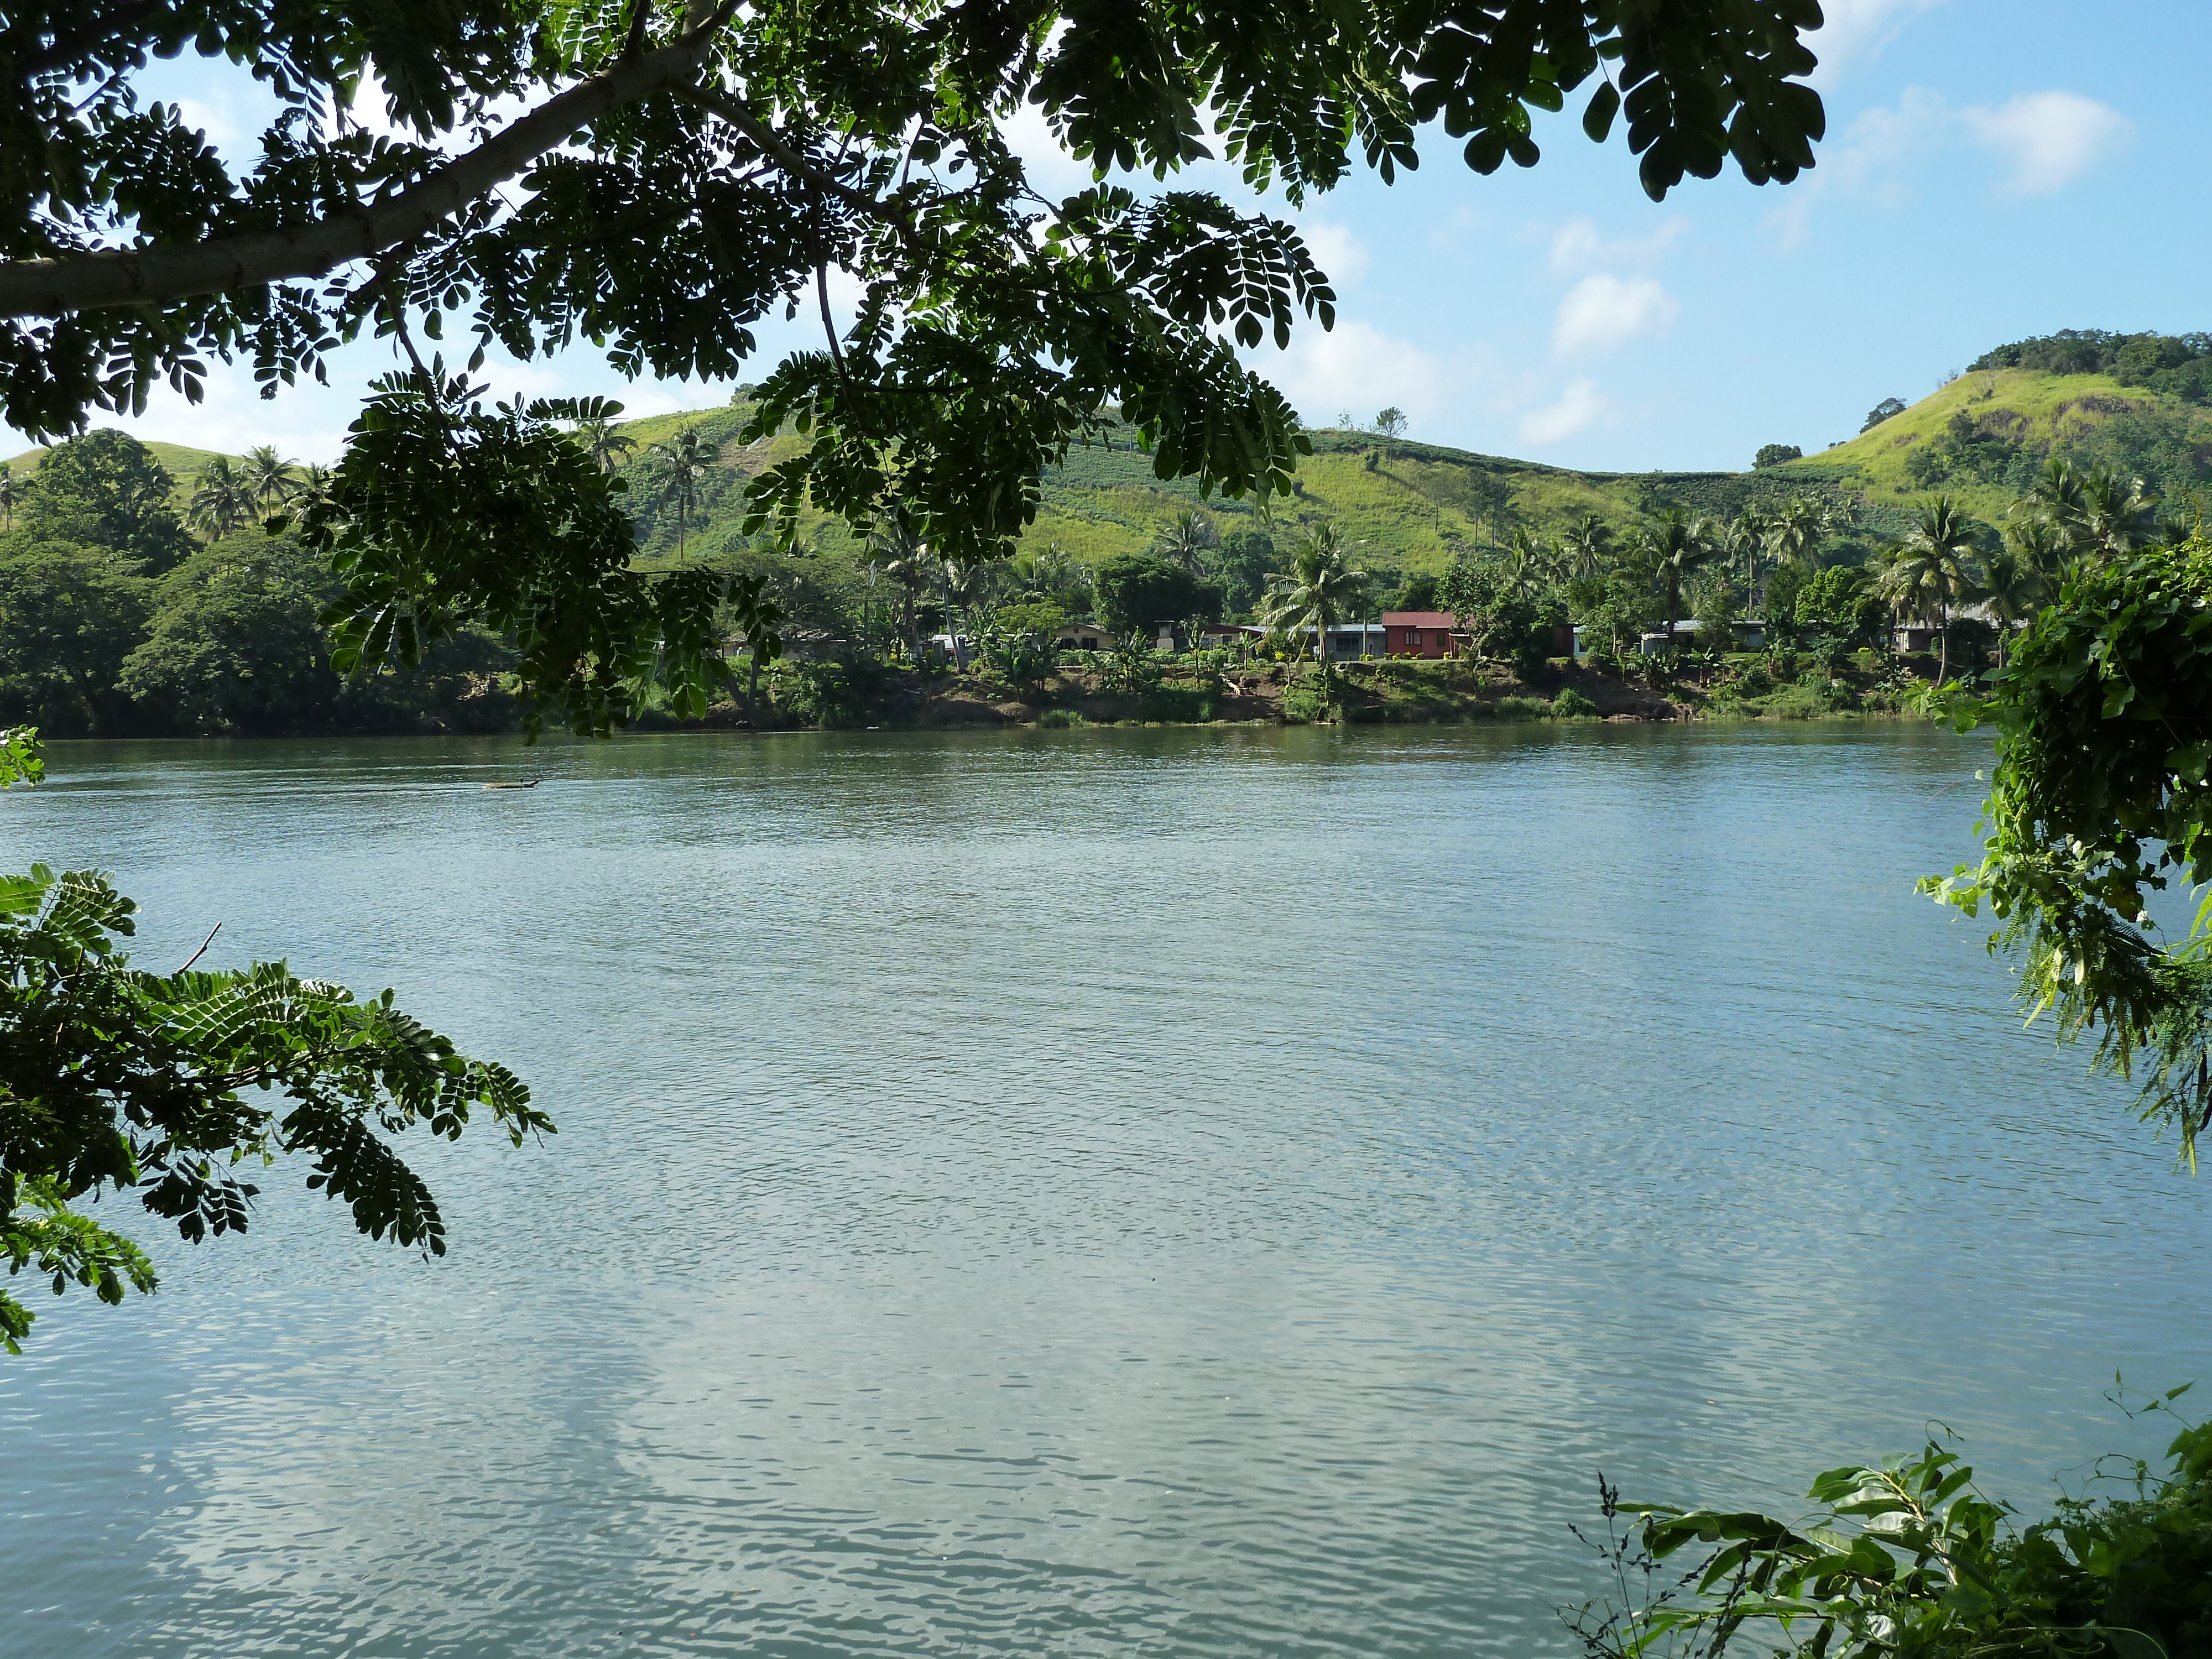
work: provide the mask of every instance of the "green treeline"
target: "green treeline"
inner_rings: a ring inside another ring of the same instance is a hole
[[[143,444],[108,429],[56,447],[30,478],[0,474],[0,726],[33,725],[50,736],[505,730],[517,722],[516,707],[499,681],[507,654],[496,639],[473,634],[445,642],[411,674],[347,682],[332,672],[319,616],[340,589],[333,573],[286,534],[265,532],[249,502],[208,519],[211,539],[197,539],[174,506],[174,482]],[[278,507],[296,481],[288,477],[269,489],[267,505]]]
[[[2125,386],[2141,386],[2193,404],[2212,404],[2212,333],[2197,332],[2170,337],[2150,332],[2127,334],[2101,330],[2068,330],[1995,348],[1974,362],[1968,373],[2014,368],[2049,374],[2107,374]]]

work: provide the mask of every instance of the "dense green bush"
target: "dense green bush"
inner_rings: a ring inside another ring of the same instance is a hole
[[[1597,703],[1573,686],[1568,686],[1561,689],[1553,701],[1553,713],[1556,718],[1591,718],[1600,713]]]
[[[1601,1485],[1607,1540],[1598,1547],[1613,1590],[1568,1619],[1592,1659],[1717,1659],[1740,1635],[1752,1650],[1861,1659],[1898,1655],[1899,1659],[2203,1659],[2212,1653],[2212,1426],[2184,1426],[2169,1444],[2164,1476],[2132,1460],[2119,1463],[2110,1497],[2062,1496],[2047,1518],[2015,1530],[2012,1508],[1984,1497],[1954,1449],[1931,1440],[1917,1457],[1832,1469],[1816,1479],[1808,1494],[1822,1509],[1807,1520],[1784,1520],[1761,1514],[1626,1504]],[[2169,1412],[2178,1388],[2150,1407]],[[1684,1573],[1675,1564],[1704,1550]]]
[[[295,731],[332,725],[341,681],[329,665],[327,643],[317,617],[337,587],[328,570],[286,538],[267,537],[257,529],[199,550],[159,584],[160,605],[148,635],[123,664],[119,687],[134,699],[163,709],[177,729],[190,732]]]
[[[35,725],[54,737],[103,734],[130,729],[134,723],[130,696],[117,686],[125,660],[143,637],[152,602],[149,582],[127,572],[106,550],[64,543],[15,541],[0,557],[0,726]]]
[[[1202,687],[1164,685],[1146,695],[1141,706],[1142,717],[1148,720],[1184,723],[1206,722],[1215,718],[1216,705],[1213,694]]]
[[[1315,676],[1297,682],[1287,690],[1280,704],[1283,720],[1291,723],[1325,723],[1333,719],[1335,712],[1318,677]]]
[[[767,687],[773,704],[802,723],[830,729],[847,728],[860,724],[866,692],[850,665],[835,661],[778,661],[770,670]]]
[[[339,589],[331,568],[293,538],[252,526],[202,547],[183,531],[168,503],[172,481],[144,447],[115,432],[97,432],[51,451],[15,506],[15,530],[0,538],[0,724],[37,724],[52,735],[514,729],[520,711],[505,685],[514,656],[494,637],[472,629],[438,642],[417,669],[345,681],[333,672],[319,612]]]

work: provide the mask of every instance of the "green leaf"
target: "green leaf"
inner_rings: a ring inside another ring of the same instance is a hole
[[[1593,142],[1602,143],[1608,137],[1613,122],[1620,106],[1620,94],[1608,81],[1601,83],[1593,95],[1582,119],[1583,130]]]

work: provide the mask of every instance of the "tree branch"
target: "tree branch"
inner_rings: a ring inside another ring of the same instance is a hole
[[[605,113],[658,91],[673,89],[695,73],[714,30],[710,24],[656,52],[622,63],[558,94],[475,149],[392,198],[285,229],[217,238],[192,246],[118,250],[61,258],[0,262],[0,317],[52,316],[104,307],[149,305],[315,276],[425,234]]]
[[[686,84],[670,88],[675,95],[716,116],[737,128],[793,177],[805,181],[872,218],[896,225],[904,225],[904,216],[876,197],[850,186],[787,143],[773,127],[751,112],[743,103],[712,88]]]

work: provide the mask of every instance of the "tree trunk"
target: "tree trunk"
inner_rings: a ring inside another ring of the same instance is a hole
[[[746,696],[748,718],[757,728],[758,722],[757,702],[757,689],[762,664],[761,653],[757,645],[750,650],[750,662]]]
[[[1948,677],[1948,605],[1939,605],[1939,674],[1937,686],[1942,687]]]

